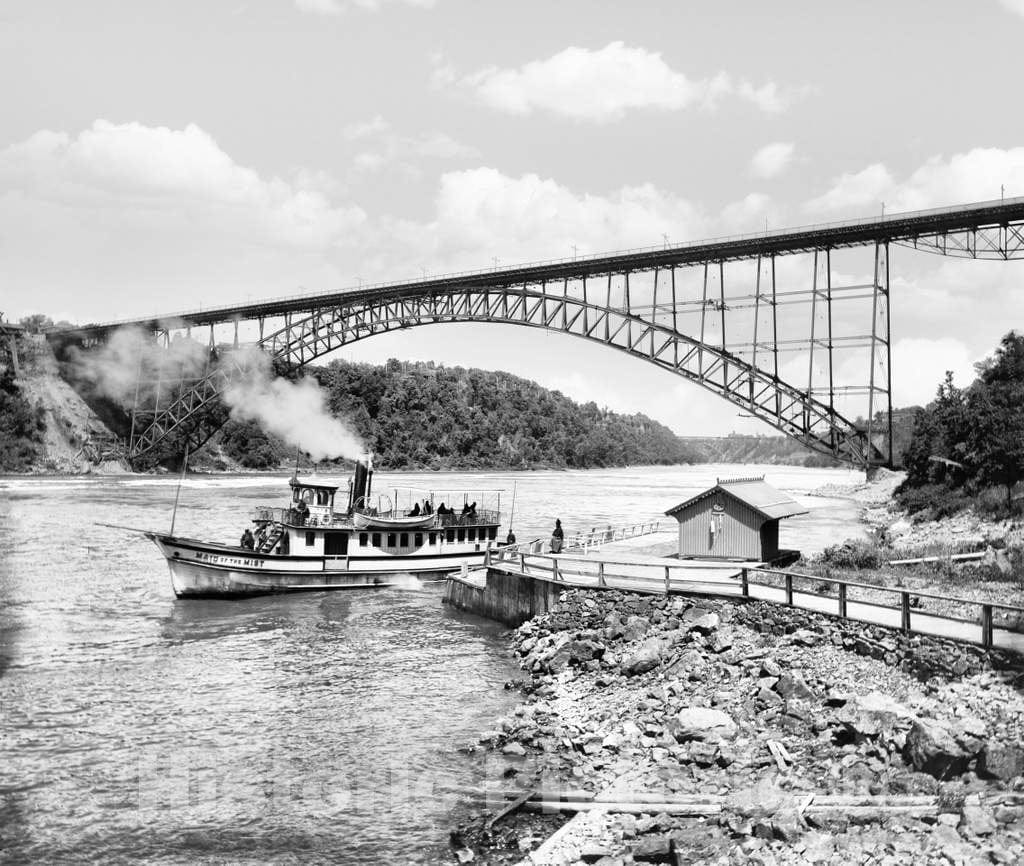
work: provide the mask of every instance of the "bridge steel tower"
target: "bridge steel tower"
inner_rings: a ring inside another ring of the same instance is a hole
[[[106,342],[118,329],[131,326],[152,336],[140,342],[129,454],[135,460],[169,445],[196,450],[227,419],[221,396],[268,359],[280,370],[296,370],[341,347],[392,330],[452,322],[504,323],[561,332],[604,345],[646,361],[709,390],[817,452],[865,468],[892,463],[892,344],[890,256],[895,246],[972,259],[1024,258],[1024,197],[854,221],[482,271],[175,314],[162,319],[95,324],[53,333],[89,345]],[[154,339],[169,348],[186,343],[203,349],[177,353],[192,360],[168,364],[148,350]],[[239,350],[239,322],[251,323],[257,339]],[[204,340],[191,339],[201,328]]]

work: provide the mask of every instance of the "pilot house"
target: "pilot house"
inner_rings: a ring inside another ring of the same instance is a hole
[[[715,486],[665,512],[679,521],[679,558],[723,559],[774,563],[795,558],[796,551],[781,551],[779,547],[779,523],[781,519],[807,513],[807,509],[786,494],[766,483],[763,476],[755,478],[719,479]]]

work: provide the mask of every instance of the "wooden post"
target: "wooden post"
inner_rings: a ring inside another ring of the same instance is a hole
[[[785,575],[785,582],[786,604],[793,607],[793,578],[792,574],[787,572]]]
[[[598,561],[598,584],[601,586],[607,586],[605,576],[605,563],[602,561]]]
[[[554,580],[562,580],[559,569],[559,565],[558,560],[553,558],[552,561],[552,576]]]
[[[847,618],[847,584],[841,581],[838,585],[838,613],[840,617]]]
[[[489,542],[485,550],[484,565],[489,568],[491,565],[491,548]]]
[[[911,631],[910,616],[910,593],[906,591],[900,592],[901,600],[901,629],[905,632]]]
[[[670,566],[666,565],[664,568],[665,576],[665,592],[667,596],[670,592],[671,585],[670,578]]]
[[[982,644],[985,649],[991,649],[993,645],[993,610],[991,604],[982,604],[981,620]]]
[[[524,575],[526,571],[525,558],[525,553],[520,551],[520,570]]]
[[[744,567],[741,571],[741,589],[742,595],[745,599],[749,597],[749,584],[748,569]]]

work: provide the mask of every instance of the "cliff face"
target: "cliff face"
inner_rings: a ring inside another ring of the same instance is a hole
[[[117,440],[96,414],[60,375],[58,363],[45,339],[36,335],[27,335],[19,339],[20,375],[15,379],[24,399],[41,410],[45,426],[42,444],[42,456],[31,469],[38,472],[83,473],[94,472],[107,474],[127,471],[127,465],[120,459]]]

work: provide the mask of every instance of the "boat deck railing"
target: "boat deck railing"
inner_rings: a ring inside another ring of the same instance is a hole
[[[346,515],[334,514],[331,519],[308,516],[301,522],[299,514],[295,509],[269,506],[256,506],[253,519],[258,522],[281,523],[294,525],[339,527],[344,526],[351,527],[351,518]],[[488,510],[478,510],[474,513],[433,515],[434,521],[419,529],[439,529],[451,527],[464,527],[486,525],[495,525],[500,523],[500,512]],[[406,511],[391,511],[373,515],[381,519],[413,517]]]

